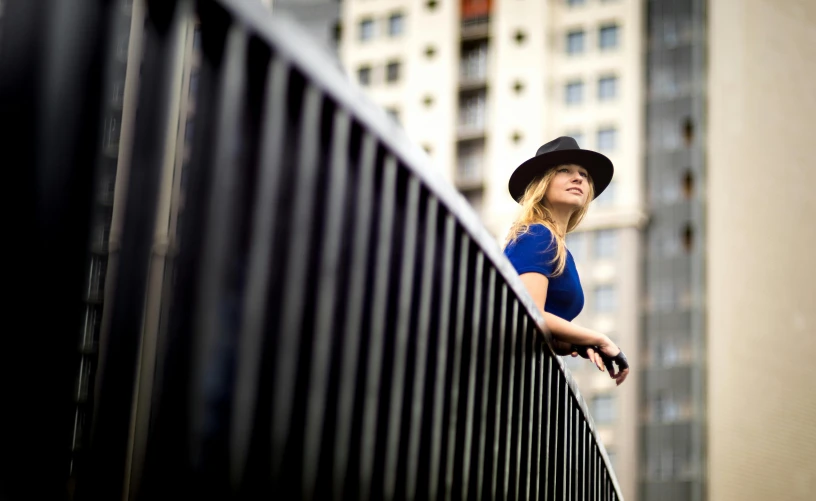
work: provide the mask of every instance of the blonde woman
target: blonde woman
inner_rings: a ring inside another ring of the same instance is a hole
[[[584,295],[573,258],[565,244],[565,235],[576,228],[587,212],[590,202],[609,185],[613,174],[613,166],[610,160],[600,153],[581,149],[572,137],[560,137],[542,146],[534,157],[526,161],[515,170],[510,179],[509,188],[511,195],[521,206],[521,213],[510,229],[504,252],[516,269],[534,301],[541,311],[552,334],[556,353],[563,355],[581,356],[590,360],[603,372],[605,366],[618,386],[623,383],[629,372],[628,362],[622,351],[604,334],[572,323],[583,307]],[[617,371],[612,362],[618,365]]]

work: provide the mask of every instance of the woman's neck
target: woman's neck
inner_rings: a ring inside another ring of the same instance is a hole
[[[574,208],[570,207],[554,207],[550,206],[548,208],[553,218],[553,221],[559,234],[565,235],[567,230],[570,218],[574,212]]]

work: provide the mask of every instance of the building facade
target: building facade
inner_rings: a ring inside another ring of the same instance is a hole
[[[704,389],[705,349],[705,220],[705,131],[706,73],[705,63],[706,35],[705,2],[701,0],[680,0],[671,2],[647,2],[647,92],[644,104],[646,115],[646,177],[649,224],[645,232],[643,319],[640,365],[644,375],[640,413],[641,460],[639,467],[641,500],[705,500],[705,393]]]
[[[816,3],[809,0],[767,2],[756,0],[716,0],[708,3],[706,181],[706,310],[707,354],[706,371],[708,500],[812,499],[816,486],[816,400],[811,367],[816,348],[816,265],[813,258],[816,241],[816,204],[811,122],[816,110],[816,64]]]

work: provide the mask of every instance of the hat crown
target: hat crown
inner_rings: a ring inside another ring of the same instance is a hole
[[[541,146],[536,152],[536,156],[556,151],[569,150],[581,150],[577,142],[574,138],[567,136],[561,136]]]

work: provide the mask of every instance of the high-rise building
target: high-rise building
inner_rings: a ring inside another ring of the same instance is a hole
[[[350,77],[424,148],[441,173],[456,186],[482,218],[487,227],[501,243],[518,209],[506,188],[512,170],[535,153],[540,145],[563,134],[577,138],[579,146],[605,152],[617,167],[613,183],[595,203],[579,231],[569,236],[568,245],[577,260],[587,300],[584,311],[576,321],[608,334],[630,354],[637,354],[641,273],[640,231],[645,222],[642,193],[643,79],[642,2],[625,1],[409,0],[344,0],[342,8],[343,37],[339,47],[340,57]],[[581,359],[569,362],[614,463],[624,494],[633,499],[637,483],[638,373],[617,389],[610,378]]]

